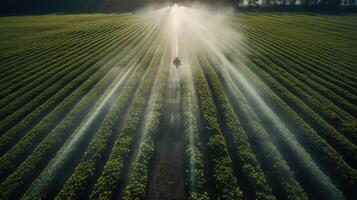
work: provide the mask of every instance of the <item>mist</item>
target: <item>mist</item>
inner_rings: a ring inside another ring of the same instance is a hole
[[[263,126],[268,130],[273,130],[281,142],[288,148],[291,155],[305,166],[303,170],[311,180],[318,184],[313,190],[338,199],[343,199],[342,193],[334,186],[329,178],[319,168],[310,155],[304,149],[296,138],[295,133],[285,125],[276,113],[258,92],[248,77],[253,75],[245,61],[244,55],[245,51],[240,44],[244,39],[237,28],[233,26],[232,18],[236,15],[231,8],[213,9],[207,6],[198,4],[186,5],[173,4],[162,8],[156,9],[154,5],[137,11],[138,18],[148,27],[144,28],[148,33],[138,44],[144,44],[155,38],[171,44],[171,58],[179,57],[183,66],[176,67],[170,63],[165,66],[170,68],[168,78],[168,87],[174,94],[180,91],[180,80],[185,78],[194,80],[193,70],[200,69],[204,70],[212,66],[200,66],[200,57],[206,57],[207,61],[215,62],[212,69],[217,72],[227,85],[227,95],[236,101],[243,99],[248,106],[247,111],[238,114],[246,115],[248,119],[252,118],[263,121]],[[103,111],[104,107],[111,107],[113,102],[120,94],[120,89],[123,83],[137,66],[138,57],[132,57],[130,66],[117,75],[115,81],[98,103],[63,146],[40,176],[35,180],[25,196],[37,196],[56,181],[61,173],[63,163],[68,163],[71,156],[75,156],[75,152],[79,142],[87,137],[88,128],[94,123],[99,113]],[[156,96],[150,96],[143,130],[139,143],[145,143],[146,129],[151,126],[150,118],[155,107]],[[239,64],[228,59],[227,53],[237,55],[236,59],[241,61]],[[272,135],[269,139],[272,144],[279,145]],[[173,112],[171,123],[175,122],[175,116]],[[153,38],[147,35],[154,34]],[[192,102],[197,98],[193,96]],[[295,163],[287,163],[292,166]],[[264,84],[259,78],[257,80]]]
[[[326,197],[331,197],[335,199],[344,199],[340,190],[336,188],[329,178],[319,169],[318,165],[304,149],[296,138],[294,132],[285,125],[274,110],[264,99],[255,88],[253,83],[250,82],[249,76],[254,76],[254,74],[245,63],[247,59],[244,55],[246,51],[240,45],[244,40],[244,36],[242,36],[237,28],[233,27],[233,23],[232,19],[234,15],[231,9],[227,8],[223,9],[212,9],[206,6],[197,4],[188,7],[177,5],[173,5],[169,10],[169,15],[168,20],[170,21],[172,33],[172,42],[175,47],[172,55],[182,57],[182,68],[179,69],[179,76],[192,76],[192,71],[195,66],[204,70],[210,66],[200,66],[199,57],[206,57],[207,60],[215,60],[214,69],[224,80],[232,90],[227,90],[227,95],[236,96],[235,90],[241,91],[241,95],[244,95],[246,99],[250,99],[246,103],[259,119],[263,122],[263,126],[272,134],[270,139],[272,143],[278,146],[282,144],[289,149],[289,154],[300,163],[287,163],[294,169],[298,168],[300,172],[305,174],[309,180],[309,189]],[[236,55],[235,59],[240,61],[239,63],[231,61],[226,54]],[[241,114],[249,116],[252,113],[246,112]],[[259,78],[255,77],[261,84],[265,84]]]

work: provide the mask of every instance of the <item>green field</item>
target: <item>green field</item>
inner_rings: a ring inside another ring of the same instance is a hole
[[[184,7],[174,11],[168,8],[150,12],[115,14],[76,14],[0,17],[0,199],[172,199],[357,199],[357,14],[271,13],[247,13],[220,15]],[[172,63],[173,56],[180,56],[183,65],[175,67]]]

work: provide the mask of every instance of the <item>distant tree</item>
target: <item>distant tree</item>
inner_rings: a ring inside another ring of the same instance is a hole
[[[250,6],[254,6],[259,5],[257,4],[258,0],[248,0],[248,5]]]
[[[236,1],[235,5],[239,6],[243,5],[244,1],[245,0],[236,0],[235,3]]]
[[[311,0],[301,0],[301,5],[307,7],[311,5]]]
[[[264,0],[263,4],[269,6],[271,5],[272,1],[273,0]]]
[[[328,0],[328,6],[334,8],[336,8],[340,6],[342,2],[342,0]]]
[[[357,0],[346,0],[348,1],[348,5],[353,6],[357,6]]]

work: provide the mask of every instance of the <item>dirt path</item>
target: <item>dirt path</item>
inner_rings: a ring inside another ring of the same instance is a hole
[[[178,199],[185,199],[184,180],[184,137],[181,117],[180,108],[180,84],[179,71],[175,66],[171,66],[169,78],[167,86],[167,91],[165,96],[165,100],[162,125],[160,130],[160,134],[155,147],[155,156],[150,184],[149,187],[149,200],[167,199],[169,200]]]

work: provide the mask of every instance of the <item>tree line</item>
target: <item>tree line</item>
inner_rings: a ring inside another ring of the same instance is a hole
[[[216,5],[221,4],[232,6],[239,8],[280,8],[288,7],[309,8],[333,8],[357,6],[357,0],[46,0],[48,1],[40,0],[0,0],[0,14],[15,13],[22,13],[27,12],[31,13],[42,12],[63,12],[100,11],[117,11],[133,9],[144,5],[151,4],[174,3],[172,2],[185,3],[198,2]]]
[[[331,7],[350,6],[355,6],[357,5],[357,1],[355,0],[237,0],[237,6],[286,6],[290,6],[311,7]]]

